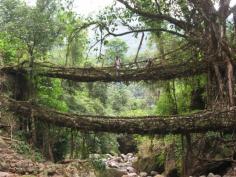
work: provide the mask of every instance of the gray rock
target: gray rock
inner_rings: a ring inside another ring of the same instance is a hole
[[[114,157],[110,154],[106,154],[106,157],[108,158],[112,158]]]
[[[114,168],[119,168],[119,164],[118,166],[117,162],[113,161],[110,161],[108,164],[109,167]]]
[[[214,177],[216,176],[212,173],[209,173],[207,177]]]
[[[125,154],[121,154],[122,159],[125,161],[129,160],[128,159],[126,155]]]
[[[139,176],[135,173],[130,173],[129,172],[128,177],[137,177]]]
[[[114,168],[108,168],[110,169],[106,169],[106,172],[104,176],[110,176],[119,177],[127,175],[127,174],[126,170]]]
[[[132,173],[136,172],[135,171],[135,169],[134,168],[129,166],[130,167],[125,168],[127,169],[127,172]]]
[[[133,157],[133,153],[128,153],[127,156],[129,157]]]
[[[116,157],[115,160],[117,162],[122,162],[124,160],[120,157]]]
[[[153,177],[165,177],[162,175],[158,174]]]
[[[153,176],[157,175],[159,173],[155,171],[152,171],[149,173]]]
[[[146,172],[140,172],[139,176],[142,177],[147,177],[148,175],[148,173]]]

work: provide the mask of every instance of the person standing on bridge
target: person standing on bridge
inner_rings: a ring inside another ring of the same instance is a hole
[[[116,75],[118,78],[119,74],[119,71],[121,67],[121,59],[117,56],[116,55],[115,62]]]

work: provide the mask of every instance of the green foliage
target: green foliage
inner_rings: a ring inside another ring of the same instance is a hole
[[[100,114],[100,115],[104,113],[104,108],[99,99],[93,99],[89,97],[88,91],[84,90],[85,91],[80,90],[82,91],[75,91],[74,95],[72,95],[66,94],[64,97],[67,104],[71,112],[75,112],[85,114]]]
[[[160,115],[169,115],[173,113],[174,111],[175,106],[171,99],[170,100],[170,95],[166,94],[162,94],[164,95],[161,95],[157,103],[156,109],[156,113]]]
[[[46,54],[47,51],[51,48],[58,37],[59,37],[61,29],[61,23],[57,17],[58,7],[56,0],[52,1],[40,0],[37,1],[37,5],[34,7],[27,6],[25,3],[14,0],[0,0],[0,6],[1,22],[0,20],[1,28],[0,26],[1,31],[8,33],[11,38],[20,40],[22,44],[18,49],[23,51],[25,48],[32,61],[37,55],[38,59],[42,54]]]
[[[62,134],[61,136],[57,138],[57,140],[53,145],[53,149],[52,149],[54,160],[57,162],[62,160],[66,158],[65,157],[68,151],[68,138],[66,134]]]
[[[89,134],[85,133],[80,133],[76,140],[76,141],[78,145],[78,149],[77,156],[79,156],[81,158],[88,158],[89,156],[89,154],[98,154],[96,153],[103,154],[111,153],[109,154],[118,153],[118,145],[116,141],[116,136],[110,134],[104,133]]]
[[[126,108],[128,101],[128,95],[129,91],[128,91],[126,86],[122,84],[115,84],[117,85],[110,86],[108,89],[108,98],[107,103],[110,108],[117,113],[121,112],[122,111]]]
[[[159,166],[163,166],[165,163],[166,158],[165,153],[163,150],[161,153],[160,151],[160,153],[156,155],[156,162],[158,165]]]
[[[65,28],[64,32],[67,40],[66,53],[66,64],[73,66],[77,65],[78,66],[82,66],[83,63],[84,65],[85,60],[84,62],[85,57],[84,57],[87,47],[88,40],[87,37],[87,31],[84,30],[79,33],[76,33],[75,35],[74,31],[79,25],[83,23],[83,21],[80,17],[79,19],[76,14],[72,12],[68,11],[70,12],[66,12],[62,13],[60,17],[64,24],[65,24]],[[73,38],[71,38],[71,34],[73,34]]]
[[[191,80],[183,81],[181,80],[173,81],[164,85],[164,89],[162,91],[159,99],[157,102],[156,109],[156,113],[162,115],[169,115],[174,113],[174,114],[178,113],[179,114],[184,114],[189,112],[192,111],[190,106],[192,97],[192,92],[195,90],[200,88],[204,88],[206,82],[206,78],[204,77],[196,77]],[[204,99],[205,93],[204,91],[202,95],[203,100]],[[177,109],[177,110],[174,109],[178,108]]]
[[[107,60],[104,62],[110,65],[113,65],[115,61],[115,57],[117,56],[121,59],[123,63],[125,58],[125,54],[126,54],[128,50],[128,46],[127,46],[126,42],[125,42],[122,40],[118,38],[116,38],[112,40],[109,40],[105,46],[106,47],[105,54],[105,59]]]
[[[21,56],[17,56],[19,55],[18,48],[22,45],[20,41],[17,39],[16,38],[12,39],[11,39],[7,33],[2,32],[1,34],[0,32],[0,58],[2,57],[1,61],[2,60],[3,60],[1,64],[10,64],[8,63],[13,62],[20,57],[23,57]]]
[[[108,97],[108,88],[107,84],[103,83],[88,83],[87,85],[89,96],[89,97],[94,98],[96,98],[100,100],[103,105],[105,105],[107,101]]]
[[[16,152],[25,156],[26,157],[36,161],[40,162],[44,160],[41,153],[37,150],[34,150],[36,149],[31,147],[24,141],[19,141],[16,143],[12,144],[12,148],[16,150]]]
[[[106,165],[102,159],[91,159],[91,162],[94,168],[99,171],[105,171],[106,167]]]
[[[61,81],[58,79],[53,79],[53,80],[46,78],[39,78],[38,81],[37,87],[38,89],[37,94],[38,98],[37,98],[39,103],[47,106],[61,111],[66,112],[68,111],[68,107],[66,104],[66,102],[61,99],[63,97],[64,93],[64,92],[61,86]]]

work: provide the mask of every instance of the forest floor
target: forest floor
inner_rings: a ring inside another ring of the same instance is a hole
[[[0,177],[21,177],[19,176],[28,177],[45,177],[49,176],[56,177],[95,177],[95,173],[90,169],[92,169],[90,165],[85,161],[77,161],[68,163],[60,164],[56,164],[49,162],[40,163],[29,159],[18,153],[10,146],[15,142],[3,140],[3,138],[0,138]],[[80,174],[79,176],[76,174]]]
[[[95,177],[97,176],[95,172],[93,167],[86,161],[69,161],[62,164],[57,164],[50,162],[46,162],[40,163],[32,160],[28,158],[23,155],[18,153],[12,148],[12,144],[16,142],[0,137],[0,177],[46,177],[50,176],[53,177]],[[106,166],[106,173],[113,175],[111,177],[116,174],[121,176],[128,177],[133,176],[137,177],[144,176],[153,176],[164,177],[156,172],[152,172],[152,175],[144,172],[139,172],[132,167],[132,163],[137,159],[133,154],[130,153],[126,155],[123,154],[119,156],[113,156],[109,155],[105,160]],[[231,168],[228,172],[224,177],[236,177],[236,166]],[[220,177],[217,175],[213,175],[209,174],[208,177]],[[103,174],[106,176],[108,174]]]

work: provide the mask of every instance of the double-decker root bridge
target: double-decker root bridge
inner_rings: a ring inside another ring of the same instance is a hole
[[[16,101],[2,96],[2,99],[9,109],[11,111],[24,118],[33,118],[39,121],[56,125],[57,126],[77,129],[81,131],[107,132],[116,133],[145,134],[174,134],[201,133],[211,131],[216,131],[231,132],[235,131],[236,125],[236,107],[229,110],[213,111],[210,110],[190,115],[178,116],[174,115],[170,116],[157,116],[135,117],[120,117],[85,115],[63,113],[24,101]],[[88,68],[76,68],[62,67],[37,63],[34,64],[34,74],[39,76],[66,79],[78,82],[94,82],[98,81],[107,82],[138,81],[144,80],[148,81],[159,80],[166,80],[187,77],[207,73],[209,67],[207,62],[201,61],[189,62],[176,64],[154,65],[133,68],[128,65],[120,68],[118,71],[113,67],[104,67],[96,68],[92,67]],[[27,75],[32,68],[23,64],[15,66],[6,66],[0,69],[3,74],[19,75]]]

